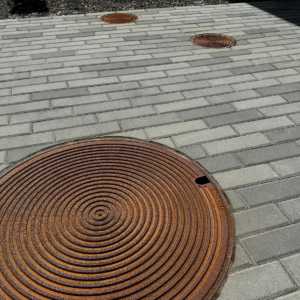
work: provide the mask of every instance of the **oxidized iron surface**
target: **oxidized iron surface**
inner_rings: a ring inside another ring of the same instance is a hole
[[[204,175],[202,170],[190,160],[184,156],[153,143],[143,142],[135,139],[105,138],[71,143],[48,149],[14,167],[0,179],[0,232],[1,236],[0,257],[0,299],[123,299],[210,299],[219,287],[227,271],[231,256],[233,232],[226,201],[220,191],[210,182],[199,186],[194,180]]]
[[[199,46],[211,48],[220,48],[229,47],[229,48],[235,45],[237,43],[236,42],[233,38],[226,36],[218,34],[203,34],[192,37],[191,40],[194,44]]]
[[[111,13],[113,14],[108,14],[101,17],[101,20],[105,22],[112,23],[130,23],[135,21],[139,18],[136,15],[124,13]]]

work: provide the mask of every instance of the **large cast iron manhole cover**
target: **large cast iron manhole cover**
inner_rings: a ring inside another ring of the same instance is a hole
[[[108,14],[101,17],[101,20],[105,22],[112,23],[130,23],[135,21],[139,18],[136,15],[123,13],[111,13],[113,14]]]
[[[210,299],[220,285],[227,271],[231,256],[232,242],[232,225],[226,202],[222,195],[203,173],[201,169],[186,157],[152,143],[141,142],[137,140],[116,138],[82,141],[51,148],[19,164],[0,179],[0,232],[1,236],[0,257],[0,299],[106,299]]]
[[[220,48],[229,47],[229,48],[235,45],[237,43],[236,42],[233,38],[226,36],[218,34],[200,34],[202,35],[198,35],[191,38],[191,41],[196,45],[209,48]]]

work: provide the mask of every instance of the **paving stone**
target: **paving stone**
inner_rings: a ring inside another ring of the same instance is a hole
[[[300,194],[300,188],[299,183],[300,177],[292,177],[294,178],[283,179],[275,181],[276,182],[267,183],[256,186],[240,189],[238,191],[244,201],[251,207],[260,204],[278,201],[291,198],[296,197]]]
[[[128,67],[126,63],[113,63],[109,64],[96,64],[85,66],[81,66],[80,68],[82,72],[99,71],[117,70],[125,68],[129,68]],[[113,75],[108,75],[111,76],[116,74],[111,74]],[[105,74],[107,74],[106,72]]]
[[[230,76],[229,76],[222,78],[207,80],[212,86],[222,85],[227,84],[231,84],[241,82],[246,82],[254,80],[256,80],[256,78],[249,74],[244,74],[246,75]]]
[[[273,260],[283,256],[289,255],[296,251],[300,251],[300,241],[299,236],[300,224],[295,224],[276,229],[251,237],[245,238],[241,240],[246,247],[249,252],[256,262],[262,263],[268,260]]]
[[[29,134],[31,133],[31,127],[29,123],[26,124],[16,125],[1,126],[0,129],[0,137],[12,136],[16,135]]]
[[[197,159],[202,158],[207,156],[206,152],[203,149],[200,145],[196,144],[197,145],[192,145],[187,147],[183,147],[178,150],[181,152],[182,152],[188,156],[193,159]]]
[[[105,135],[115,132],[120,132],[121,130],[117,122],[107,122],[109,123],[105,123],[92,125],[81,126],[73,128],[63,129],[55,131],[56,138],[57,142],[68,140],[72,140],[83,137]]]
[[[90,87],[88,88],[91,94],[112,92],[117,91],[128,91],[128,90],[140,88],[140,84],[139,86],[138,82],[130,82],[128,83],[123,83],[113,84],[101,86],[97,87],[99,86]]]
[[[33,124],[33,132],[42,132],[46,131],[72,127],[97,123],[97,118],[93,115],[85,115],[87,116],[73,117],[65,118],[61,119],[57,119],[48,121],[38,122]]]
[[[210,116],[224,114],[229,113],[235,111],[235,110],[232,106],[228,104],[223,104],[225,105],[211,106],[203,108],[189,110],[181,112],[179,114],[183,120],[189,120],[202,118],[206,116]]]
[[[276,143],[286,141],[292,140],[296,140],[300,138],[300,128],[299,126],[296,126],[292,127],[281,129],[276,130],[268,132],[266,134],[270,139]]]
[[[175,77],[170,77],[157,79],[147,80],[141,81],[139,82],[142,87],[147,87],[163,85],[173,85],[173,86],[178,84],[185,83],[189,84],[188,80],[183,76],[179,76]]]
[[[225,69],[229,69],[229,71],[233,68],[243,67],[252,66],[252,64],[251,62],[247,60],[235,62],[232,62],[232,60],[229,61],[231,62],[225,63],[210,65],[210,67],[213,71]]]
[[[230,71],[226,70],[219,70],[221,71],[207,72],[202,73],[197,73],[192,75],[188,75],[186,76],[190,81],[205,80],[215,78],[232,76],[233,75]],[[188,68],[191,70],[197,69],[195,68]]]
[[[245,165],[249,165],[263,163],[281,159],[295,156],[300,155],[300,148],[298,144],[296,143],[283,143],[285,144],[281,144],[269,146],[257,149],[249,150],[237,153],[237,154],[240,159]]]
[[[98,113],[97,116],[100,123],[103,122],[118,120],[126,119],[143,116],[152,115],[156,114],[156,112],[153,108],[152,106],[142,106],[144,107],[132,108],[123,110],[119,110],[102,113]]]
[[[273,296],[291,291],[295,289],[294,285],[282,267],[279,262],[273,262],[271,263],[244,270],[236,273],[229,276],[225,285],[222,290],[221,294],[218,299],[221,300],[253,300],[264,299],[269,298]]]
[[[248,109],[261,107],[274,105],[279,104],[283,104],[288,103],[280,96],[269,96],[271,97],[266,97],[253,99],[249,100],[241,101],[232,103],[233,106],[238,110],[243,110]]]
[[[75,52],[73,51],[61,51],[57,52],[45,53],[35,54],[31,55],[32,59],[42,59],[47,58],[60,57],[71,56],[75,56]]]
[[[84,37],[95,36],[95,33],[93,32],[87,32],[85,33],[75,33],[71,34],[73,33],[63,34],[57,35],[58,40],[59,39],[72,38]]]
[[[293,83],[289,84],[282,84],[277,86],[261,88],[258,88],[257,91],[259,93],[263,96],[266,96],[275,95],[289,93],[297,91],[300,91],[300,83]]]
[[[213,173],[228,170],[239,168],[241,168],[241,165],[237,160],[232,154],[228,154],[219,156],[215,157],[212,157],[200,160],[198,160],[198,163],[204,167],[208,172]]]
[[[161,87],[159,88],[165,93],[181,91],[188,90],[196,89],[200,88],[209,87],[210,85],[205,81],[198,81],[196,82],[190,82],[182,83],[174,85],[175,84],[159,86]]]
[[[270,144],[270,142],[264,135],[260,133],[255,133],[257,134],[254,134],[228,139],[220,141],[211,142],[203,145],[204,148],[209,154],[214,155],[245,149],[249,148],[253,148]]]
[[[148,140],[148,138],[144,130],[136,130],[132,131],[118,133],[108,135],[110,136],[121,137],[128,137],[135,138],[143,140]]]
[[[284,116],[282,117],[278,117],[267,119],[256,121],[249,122],[240,124],[234,125],[233,126],[236,131],[242,135],[245,134],[265,131],[282,127],[286,127],[296,125],[291,120]]]
[[[26,79],[22,80],[18,80],[10,81],[0,82],[0,89],[8,88],[12,88],[17,87],[31,85],[36,84],[40,84],[47,83],[47,78],[45,77],[39,77],[41,78]]]
[[[8,120],[9,120],[8,116],[0,116],[0,125],[8,125]]]
[[[232,62],[232,60],[231,59],[227,57],[222,57],[224,58],[219,58],[205,59],[193,61],[189,62],[189,63],[192,67],[203,66],[209,66],[217,64],[220,64]]]
[[[210,129],[193,132],[175,136],[174,135],[173,139],[175,143],[178,147],[182,147],[188,145],[206,142],[209,141],[216,140],[224,138],[237,136],[237,133],[229,126],[223,126],[225,127],[221,127],[214,129]]]
[[[300,220],[300,198],[296,198],[296,199],[287,200],[278,204],[279,207],[292,222],[299,222]]]
[[[229,85],[225,85],[223,86],[219,86],[211,88],[205,88],[189,91],[183,92],[183,95],[187,98],[189,99],[194,98],[209,96],[214,95],[223,94],[231,92],[233,92],[233,90]]]
[[[219,104],[224,103],[237,101],[247,99],[255,98],[260,96],[258,93],[253,90],[248,90],[241,92],[237,92],[231,93],[215,96],[206,97],[206,98],[210,103],[215,104]]]
[[[13,95],[20,94],[31,93],[44,91],[51,90],[55,90],[67,88],[67,86],[66,82],[58,82],[56,83],[51,83],[45,84],[33,85],[18,87],[13,87],[12,89],[12,93]]]
[[[173,101],[183,100],[184,98],[182,94],[178,92],[176,93],[170,93],[162,95],[151,96],[139,97],[131,99],[132,104],[135,106],[140,106],[152,104],[162,103],[167,102],[172,102],[173,104]],[[176,105],[176,102],[174,102],[174,105]]]
[[[234,124],[247,121],[260,119],[264,117],[263,116],[259,111],[252,109],[254,110],[249,110],[237,112],[228,113],[228,114],[221,115],[210,117],[204,119],[207,124],[211,127],[216,127],[224,125]]]
[[[235,84],[231,85],[233,89],[237,90],[235,91],[240,91],[252,89],[258,89],[257,91],[263,96],[268,96],[268,94],[264,92],[262,92],[262,87],[269,86],[271,87],[268,89],[272,89],[274,85],[275,86],[280,84],[277,80],[273,79],[267,79],[263,80],[255,81],[244,83]],[[269,88],[265,88],[263,89],[267,89]],[[271,94],[269,95],[273,95],[275,94]]]
[[[58,109],[52,110],[48,109],[48,110],[33,112],[26,113],[13,115],[11,116],[10,121],[11,124],[16,124],[21,123],[38,121],[50,119],[60,118],[69,116],[73,116],[73,112],[71,108],[61,108],[63,109]]]
[[[0,81],[4,81],[4,82],[6,81],[22,79],[26,79],[30,78],[30,73],[28,72],[24,72],[22,73],[6,74],[0,76]],[[1,75],[1,70],[0,73]]]
[[[253,66],[249,66],[246,68],[242,67],[238,68],[234,68],[230,69],[230,73],[231,72],[236,75],[247,74],[266,71],[275,70],[276,68],[270,64],[262,64],[264,65]],[[256,73],[258,74],[260,73]]]
[[[270,164],[273,169],[282,177],[288,177],[298,175],[300,172],[300,157],[294,157],[296,158],[291,158],[279,161],[274,162]]]
[[[231,191],[226,191],[226,195],[228,198],[230,203],[233,210],[239,210],[247,208],[247,207],[240,197],[239,196],[234,190],[229,190]]]
[[[155,127],[146,128],[145,130],[150,139],[155,139],[159,138],[178,134],[186,132],[199,130],[208,128],[207,127],[207,125],[201,120],[194,120],[196,121],[191,121],[179,123],[172,124],[170,125],[166,125]]]
[[[197,108],[205,106],[209,106],[210,104],[208,101],[203,98],[198,98],[200,99],[196,99],[188,100],[178,101],[174,103],[170,103],[158,105],[155,106],[155,109],[159,112],[157,113],[162,113],[167,112],[184,110],[192,108]]]
[[[256,233],[260,231],[267,230],[280,226],[286,225],[290,223],[288,219],[285,216],[278,208],[275,204],[270,204],[256,208],[251,209],[240,212],[234,213],[235,227],[236,230],[235,233],[238,236],[242,236]]]
[[[273,299],[275,300],[296,300],[300,299],[300,291],[295,291],[297,292],[294,292],[285,296],[284,296],[278,298]]]
[[[280,77],[276,79],[283,84],[293,83],[298,82],[300,81],[300,75],[294,75],[292,76]]]
[[[174,70],[170,70],[166,71],[166,74],[171,77],[176,76],[187,75],[191,74],[195,74],[199,75],[203,73],[206,75],[207,74],[211,73],[210,71],[212,70],[206,66],[195,67],[191,68],[188,64],[188,67],[184,68],[177,68]],[[171,64],[170,66],[172,66]],[[206,73],[207,72],[209,73]]]
[[[4,90],[0,90],[0,94],[1,98],[3,96],[8,96],[12,93],[10,93],[10,89],[2,89]]]
[[[46,132],[48,133],[35,134],[19,136],[10,137],[2,138],[0,140],[0,150],[4,150],[18,148],[35,145],[53,143],[54,141],[54,137],[52,132]]]
[[[6,151],[1,151],[0,154],[0,163],[3,164],[5,163],[6,159]]]
[[[80,68],[78,67],[71,67],[69,68],[52,69],[48,70],[32,71],[31,72],[31,77],[37,77],[44,76],[57,75],[73,73],[80,72]]]
[[[50,102],[48,101],[41,101],[37,103],[29,103],[10,105],[1,107],[0,114],[1,115],[7,115],[11,114],[24,112],[31,111],[49,109],[50,107]]]
[[[138,67],[136,68],[127,68],[114,70],[100,71],[100,75],[103,77],[112,76],[117,76],[124,75],[137,74],[144,73],[147,71],[145,67]]]
[[[119,81],[117,77],[116,76],[114,77],[99,78],[89,79],[84,79],[69,81],[67,81],[69,87],[71,88],[87,86],[100,85],[105,85],[109,84],[118,83]]]
[[[2,35],[2,39],[4,40],[13,39],[21,39],[28,38],[41,37],[42,35],[42,33],[29,33],[25,34],[16,34],[6,35]]]
[[[156,143],[162,144],[171,148],[176,148],[173,142],[170,138],[165,138],[161,139],[155,140]]]
[[[134,129],[142,128],[164,124],[179,122],[181,120],[180,119],[177,114],[173,113],[167,113],[169,114],[164,114],[152,116],[138,118],[126,120],[121,121],[121,125],[123,129],[123,130],[127,130]]]
[[[275,179],[279,177],[277,173],[273,172],[275,171],[267,165],[260,165],[258,166],[248,167],[243,169],[233,170],[221,173],[215,174],[214,177],[222,188],[226,189],[238,187],[240,186],[251,185],[258,183]]]
[[[11,96],[1,97],[0,100],[0,105],[8,105],[21,103],[25,103],[30,102],[30,95],[21,95],[17,96]]]
[[[159,59],[149,59],[141,60],[131,61],[127,63],[129,67],[136,67],[147,66],[158,65],[172,63],[172,61],[170,59],[166,58],[161,58]]]
[[[32,93],[31,98],[34,101],[49,99],[56,99],[64,97],[69,97],[73,96],[86,95],[88,94],[88,92],[86,88],[76,88],[72,89],[66,89],[43,92]]]
[[[118,101],[110,101],[92,104],[82,105],[80,105],[73,107],[75,115],[89,114],[92,113],[107,111],[119,109],[132,107],[132,106],[129,100],[122,100]]]
[[[252,265],[252,261],[251,260],[245,252],[240,245],[237,245],[235,251],[235,255],[234,262],[231,269],[231,273],[233,271],[240,270],[244,268],[248,267]]]
[[[286,114],[293,113],[300,111],[300,103],[293,103],[291,104],[281,105],[268,107],[266,108],[259,109],[260,112],[269,117],[270,116],[274,116]]]

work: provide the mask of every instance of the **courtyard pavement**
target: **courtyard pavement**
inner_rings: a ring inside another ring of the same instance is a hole
[[[236,235],[236,258],[228,279],[221,293],[220,300],[252,300],[257,299],[300,300],[300,67],[300,40],[299,3],[279,2],[261,2],[254,5],[244,3],[227,5],[140,10],[130,11],[140,17],[135,24],[114,25],[104,23],[99,19],[105,13],[0,21],[0,169],[4,173],[6,167],[38,150],[61,143],[82,138],[106,136],[123,136],[158,142],[186,153],[204,168],[219,184],[228,196],[235,221]],[[189,38],[200,33],[219,33],[231,36],[237,40],[237,45],[230,49],[210,49],[194,46]]]

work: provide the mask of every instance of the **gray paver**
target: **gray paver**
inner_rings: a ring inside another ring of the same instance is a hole
[[[300,128],[299,126],[295,126],[293,127],[285,128],[272,131],[266,133],[266,134],[270,139],[276,143],[285,141],[294,140],[300,139]]]
[[[263,116],[259,111],[252,109],[254,110],[247,110],[238,112],[234,112],[222,115],[215,116],[206,118],[204,119],[207,124],[211,127],[216,127],[224,125],[234,124],[247,121],[260,119],[264,117]]]
[[[110,122],[108,123],[82,126],[71,128],[59,130],[55,131],[56,139],[58,142],[62,141],[71,140],[79,138],[92,136],[96,136],[113,133],[114,132],[120,132],[121,130],[117,122]]]
[[[182,147],[188,145],[206,142],[208,141],[237,136],[237,133],[229,126],[223,126],[225,127],[220,127],[215,129],[211,129],[203,130],[195,132],[188,133],[172,137],[175,143],[178,147]]]
[[[34,101],[49,99],[55,99],[65,97],[77,96],[82,95],[87,95],[88,93],[87,89],[85,88],[77,88],[73,89],[64,89],[56,91],[39,92],[31,94],[31,99]]]
[[[249,148],[253,148],[270,144],[270,142],[264,135],[260,133],[256,133],[256,134],[247,135],[229,139],[225,139],[221,141],[218,141],[207,143],[203,145],[205,149],[209,154],[213,155],[225,153]]]
[[[251,260],[247,255],[240,245],[237,245],[236,248],[235,253],[235,257],[233,265],[231,271],[233,270],[237,270],[245,268],[251,266],[252,264]]]
[[[266,297],[270,297],[290,291],[295,290],[294,285],[291,281],[281,265],[277,262],[273,262],[262,266],[259,266],[241,271],[234,274],[230,275],[220,295],[219,300],[252,300],[263,299]]]
[[[183,100],[184,98],[182,94],[178,92],[176,93],[172,93],[161,95],[151,96],[139,97],[131,99],[132,104],[135,106],[140,106],[152,104],[162,103],[167,102],[172,102],[173,104],[173,101]]]
[[[299,222],[300,220],[300,198],[296,198],[296,199],[287,200],[278,204],[279,207],[291,221],[295,222]]]
[[[222,155],[215,157],[198,160],[198,163],[211,173],[213,173],[228,170],[239,168],[241,168],[241,165],[237,160],[232,154],[225,154],[227,155]]]
[[[244,201],[250,206],[254,206],[265,203],[274,202],[286,199],[297,197],[300,193],[300,187],[299,183],[300,177],[294,177],[292,178],[284,179],[251,187],[240,189],[238,191]]]
[[[246,90],[248,91],[230,93],[226,94],[222,94],[222,95],[206,97],[206,98],[210,103],[214,104],[218,104],[232,102],[247,99],[256,98],[261,96],[258,93],[253,90]]]
[[[234,170],[228,171],[221,173],[215,174],[214,177],[220,185],[224,189],[234,188],[247,185],[254,185],[254,184],[272,180],[279,177],[277,173],[268,165],[260,165]]]
[[[278,208],[275,204],[269,204],[264,206],[247,210],[240,212],[234,213],[235,226],[236,230],[236,235],[241,236],[257,233],[257,232],[270,229],[284,225],[286,225],[290,223],[288,219],[284,215]]]
[[[242,110],[261,107],[274,105],[279,104],[285,104],[286,102],[282,97],[278,96],[269,96],[271,97],[266,97],[253,99],[249,100],[241,101],[232,103],[233,106],[238,110]]]
[[[300,241],[299,236],[300,224],[295,224],[272,230],[249,238],[245,238],[241,240],[248,250],[251,255],[255,260],[257,262],[262,263],[268,260],[275,259],[284,256],[292,254],[296,251],[300,251]]]
[[[0,116],[0,125],[7,125],[8,124],[8,120],[9,120],[8,116]]]
[[[226,195],[228,198],[230,203],[233,210],[239,210],[247,208],[245,204],[239,196],[234,190],[229,190],[231,191],[226,191]]]
[[[0,136],[3,137],[8,136],[12,136],[16,135],[16,136],[24,134],[30,134],[31,132],[31,127],[29,123],[26,124],[16,125],[1,126],[0,129]]]
[[[296,143],[283,143],[285,144],[281,144],[269,146],[251,150],[249,150],[237,153],[237,154],[239,158],[245,165],[249,165],[263,163],[281,159],[300,155],[300,146]]]
[[[166,113],[168,114],[164,114],[158,115],[145,117],[132,119],[126,120],[121,121],[121,125],[124,130],[136,129],[141,128],[163,124],[165,124],[179,122],[180,120],[177,114],[173,113]]]
[[[262,88],[258,88],[257,91],[259,93],[263,96],[277,95],[280,94],[289,93],[297,91],[300,91],[300,83],[293,83],[289,84],[283,84],[276,86]],[[274,78],[269,80],[273,80],[274,82]]]
[[[300,92],[296,92],[294,93],[284,94],[280,95],[285,99],[290,102],[295,102],[300,101]]]
[[[274,162],[270,164],[275,171],[282,177],[288,177],[298,175],[300,172],[300,157],[294,157],[296,158],[291,158],[279,161]]]
[[[186,122],[160,126],[156,127],[150,127],[145,129],[146,132],[150,139],[155,139],[178,134],[186,132],[195,131],[203,129],[207,129],[207,127],[205,123],[201,120],[197,120],[193,121],[190,121]]]
[[[203,149],[200,145],[195,144],[187,147],[183,147],[179,149],[179,150],[188,156],[193,159],[197,159],[202,158],[207,156],[206,152]]]
[[[82,125],[93,124],[97,122],[96,117],[93,115],[85,115],[87,116],[72,117],[47,121],[39,122],[33,124],[33,132],[42,132],[46,131],[59,129],[64,128],[68,128]]]
[[[229,85],[225,85],[223,86],[219,86],[211,88],[206,88],[189,91],[183,92],[183,95],[187,98],[189,99],[193,98],[209,96],[214,95],[222,94],[226,93],[233,92],[233,90]]]
[[[235,111],[235,110],[232,106],[228,104],[224,104],[224,105],[215,106],[211,106],[203,108],[195,109],[184,111],[179,113],[183,120],[189,120],[202,118],[206,116],[209,116],[218,115],[218,118],[220,114],[222,114],[229,113]]]

